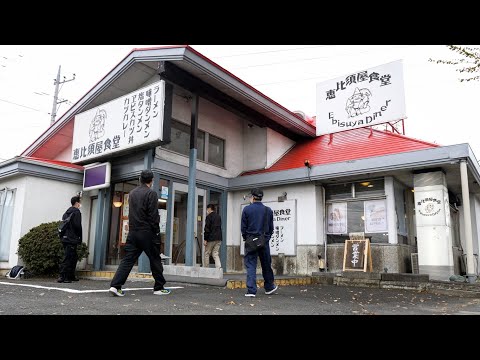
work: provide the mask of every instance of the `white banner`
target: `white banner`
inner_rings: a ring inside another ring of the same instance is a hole
[[[161,141],[163,136],[163,126],[165,91],[165,81],[159,81],[129,94],[79,114],[75,116],[72,150],[72,164],[100,158],[113,153],[140,146]]]
[[[316,128],[317,136],[398,120],[406,118],[402,60],[393,62],[369,69],[349,74],[349,75],[330,80],[317,84],[317,105]]]
[[[327,204],[327,234],[347,234],[347,205],[346,201],[341,203],[337,203]]]
[[[370,201],[365,201],[364,204],[365,228],[365,233],[380,233],[388,231],[387,223],[386,204],[386,200],[374,200]]]
[[[296,233],[296,200],[288,200],[281,202],[264,202],[264,204],[272,209],[273,213],[273,233],[269,243],[271,256],[281,254],[294,256],[296,253],[296,243],[295,239]],[[244,248],[244,242],[242,237],[241,239],[241,255],[245,255]],[[241,214],[244,208],[250,204],[241,204]]]

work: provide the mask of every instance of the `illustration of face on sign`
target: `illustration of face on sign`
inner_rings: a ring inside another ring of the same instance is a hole
[[[350,117],[354,117],[366,113],[370,111],[369,101],[369,97],[372,96],[370,90],[366,88],[360,89],[357,87],[354,92],[352,96],[347,99],[346,105],[345,109],[349,116]]]
[[[90,141],[92,143],[103,137],[105,134],[105,121],[107,117],[107,114],[105,110],[98,109],[96,114],[90,125],[89,131]]]

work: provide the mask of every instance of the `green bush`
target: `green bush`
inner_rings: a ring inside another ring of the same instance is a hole
[[[19,240],[18,254],[22,259],[25,264],[26,269],[35,275],[51,275],[59,273],[59,265],[64,257],[64,251],[63,246],[58,236],[58,226],[60,222],[45,223],[33,228]],[[86,244],[82,243],[77,247],[78,261],[80,261],[88,256],[88,248]]]

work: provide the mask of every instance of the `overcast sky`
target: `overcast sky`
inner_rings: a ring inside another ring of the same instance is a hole
[[[429,57],[437,59],[453,58],[455,54],[443,46],[403,45],[282,45],[190,45],[200,52],[290,110],[301,110],[311,116],[316,114],[316,83],[403,58],[404,70],[406,113],[405,128],[407,136],[445,145],[469,143],[478,159],[480,159],[480,138],[477,129],[480,82],[458,82],[459,73],[454,71],[455,67],[427,62]],[[0,132],[0,161],[18,155],[49,127],[53,101],[54,85],[53,80],[57,75],[58,65],[62,65],[62,75],[69,79],[76,73],[76,80],[63,84],[59,97],[70,101],[60,105],[57,118],[90,89],[134,48],[153,46],[151,45],[0,45],[0,121],[2,125]]]

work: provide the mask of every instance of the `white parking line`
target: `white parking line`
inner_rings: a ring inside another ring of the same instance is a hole
[[[51,290],[56,290],[63,291],[69,293],[93,293],[108,292],[109,290],[108,289],[104,290],[105,289],[97,290],[79,290],[66,288],[52,287],[37,285],[25,284],[5,282],[0,282],[0,284],[16,286],[30,287],[35,288]],[[123,291],[129,291],[148,290],[153,291],[153,288],[122,288]],[[180,289],[184,287],[182,287],[176,286],[178,287],[165,287],[165,289]]]

